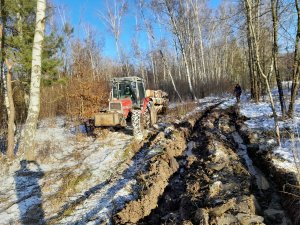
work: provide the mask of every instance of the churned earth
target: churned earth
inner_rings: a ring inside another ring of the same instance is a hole
[[[38,160],[34,162],[2,160],[0,183],[0,224],[206,224],[299,224],[299,198],[287,198],[283,191],[290,196],[298,196],[295,171],[283,170],[272,160],[278,149],[274,144],[272,132],[254,129],[250,124],[254,120],[243,112],[247,104],[236,105],[234,99],[207,97],[196,103],[171,105],[166,115],[161,117],[158,124],[146,133],[143,141],[134,140],[130,127],[123,130],[111,129],[100,130],[94,138],[74,133],[72,126],[63,118],[42,121],[39,126],[37,140]],[[284,186],[287,182],[291,186]]]
[[[141,175],[146,186],[142,189],[138,200],[133,200],[126,204],[125,208],[115,215],[114,220],[116,224],[213,224],[292,224],[282,206],[281,201],[274,184],[269,182],[268,178],[254,165],[247,153],[247,148],[236,127],[236,121],[238,117],[236,107],[230,107],[225,110],[214,106],[199,115],[196,121],[191,122],[189,132],[185,132],[180,128],[174,131],[174,136],[178,132],[183,132],[187,141],[187,150],[175,155],[172,149],[172,141],[165,152],[154,161],[159,165],[150,168]],[[166,186],[163,195],[157,198],[157,191],[158,180],[167,182],[159,187]],[[175,170],[170,160],[172,156],[176,156]],[[163,164],[169,160],[169,168]],[[165,179],[170,174],[169,182]],[[149,207],[153,209],[149,215]],[[173,153],[169,153],[170,148]]]

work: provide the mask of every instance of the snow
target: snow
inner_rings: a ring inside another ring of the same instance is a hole
[[[279,127],[281,132],[293,133],[297,136],[294,144],[295,146],[294,150],[292,150],[292,140],[289,138],[282,138],[280,147],[275,147],[272,152],[273,158],[272,160],[275,166],[279,167],[294,173],[297,173],[297,166],[300,167],[300,99],[298,98],[295,105],[295,115],[294,119],[280,120],[281,115],[280,106],[278,98],[277,89],[272,90],[274,98],[276,111],[279,118]],[[274,120],[272,116],[272,111],[267,97],[263,97],[264,101],[257,103],[250,101],[250,96],[247,92],[241,95],[241,102],[239,105],[240,114],[248,118],[245,122],[248,128],[260,131],[270,131],[274,130]],[[218,100],[225,101],[217,107],[219,108],[225,109],[235,105],[237,100],[233,97],[227,97],[220,99],[219,97]],[[206,97],[198,102],[208,102],[212,105],[213,99],[217,99],[216,97]],[[264,141],[268,144],[274,146],[277,142],[273,139],[268,139]],[[286,82],[282,85],[286,88],[290,87],[291,83]],[[284,91],[286,98],[290,90],[285,89]]]
[[[224,109],[228,108],[235,105],[236,104],[236,100],[233,98],[226,98],[228,99],[224,99],[224,101],[219,107],[219,108]]]
[[[0,212],[1,224],[11,224],[22,223],[22,218],[29,215],[31,207],[38,206],[36,210],[42,214],[46,223],[52,221],[56,224],[99,224],[103,222],[110,223],[111,215],[119,208],[123,207],[126,202],[137,197],[137,174],[145,168],[148,160],[162,151],[162,147],[158,145],[147,149],[143,149],[133,156],[130,149],[135,143],[130,132],[109,132],[105,133],[97,139],[78,134],[72,125],[62,117],[40,121],[38,127],[36,139],[37,146],[36,151],[40,156],[35,164],[31,163],[22,166],[17,160],[12,162],[7,171],[0,167],[0,181],[2,185],[0,189]],[[167,133],[174,129],[171,124],[161,122],[157,128]],[[192,114],[213,104],[210,98],[202,100],[201,107],[188,114]],[[70,186],[76,177],[82,176],[84,180]],[[65,212],[62,217],[58,216]]]
[[[189,141],[187,144],[187,149],[185,153],[187,157],[188,155],[188,157],[193,155],[192,149],[193,150],[196,146],[195,147],[196,143],[193,141]]]
[[[244,102],[241,106],[240,113],[245,116],[252,119],[261,117],[270,116],[272,115],[272,110],[271,112],[270,104],[266,102],[252,103],[246,103]]]
[[[132,135],[125,132],[110,132],[103,134],[103,138],[97,139],[76,134],[76,128],[62,117],[54,119],[43,120],[39,124],[36,137],[37,147],[36,151],[43,156],[36,164],[28,163],[26,171],[18,161],[11,161],[9,167],[0,165],[0,181],[1,185],[0,192],[0,224],[13,224],[20,223],[20,217],[26,215],[30,207],[39,204],[43,205],[44,217],[46,222],[57,218],[57,214],[72,208],[64,217],[57,220],[54,224],[99,224],[103,221],[109,223],[109,219],[115,210],[122,207],[129,200],[137,197],[137,187],[136,174],[143,170],[149,159],[163,150],[159,145],[153,146],[149,149],[143,149],[131,159],[127,157],[130,153],[124,151],[134,143]],[[280,121],[280,127],[282,131],[288,129],[296,132],[294,154],[292,150],[292,140],[287,138],[282,140],[282,146],[273,149],[273,163],[279,167],[295,172],[296,171],[294,155],[299,163],[300,155],[300,139],[298,130],[300,126],[300,100],[297,100],[295,120]],[[246,121],[248,128],[262,130],[272,130],[274,125],[271,110],[268,102],[257,103],[249,102],[249,95],[242,95],[240,106],[240,113],[250,119]],[[236,99],[231,97],[221,98],[211,96],[198,100],[199,107],[180,118],[184,119],[217,103],[223,101],[219,108],[225,109],[236,104]],[[84,170],[87,174],[87,179],[70,188],[65,197],[60,199],[56,206],[49,200],[54,197],[71,178],[82,175]],[[162,122],[157,125],[157,129],[163,130],[166,134],[174,129],[170,124]],[[193,147],[194,143],[188,142],[189,149],[188,156]],[[217,152],[217,157],[224,157],[223,152]],[[268,139],[267,143],[274,144],[274,139]],[[170,108],[178,106],[178,103],[173,103]],[[278,102],[276,108],[279,113]]]
[[[273,163],[283,169],[295,172],[295,173],[299,172],[297,170],[297,164],[299,170],[300,162],[300,138],[298,137],[294,139],[296,140],[288,139],[283,139],[281,142],[281,146],[276,147],[273,151],[273,153],[276,157],[277,158],[272,158]]]
[[[24,169],[17,161],[13,162],[8,171],[1,170],[1,174],[0,181],[1,185],[0,194],[0,224],[14,224],[22,222],[22,217],[27,216],[32,206],[43,205],[43,209],[40,208],[46,222],[57,213],[48,198],[55,195],[61,190],[63,186],[68,185],[66,179],[74,179],[85,171],[89,174],[89,178],[78,184],[58,203],[63,211],[66,206],[73,201],[84,199],[80,207],[68,216],[64,217],[63,221],[58,221],[57,224],[73,224],[76,222],[86,224],[85,218],[90,218],[91,213],[103,220],[112,212],[114,204],[122,205],[126,201],[133,197],[132,192],[132,188],[136,183],[135,179],[122,178],[123,174],[132,163],[125,164],[126,157],[124,151],[128,145],[132,142],[132,135],[119,132],[109,132],[104,139],[96,139],[89,137],[82,137],[78,141],[78,136],[74,135],[70,126],[68,127],[64,118],[60,117],[55,120],[44,120],[39,123],[36,137],[37,149],[38,154],[47,154],[36,163],[38,167],[30,162]],[[90,212],[93,207],[94,211]]]
[[[254,130],[261,131],[270,131],[274,130],[274,120],[272,116],[272,112],[270,104],[268,101],[265,101],[257,103],[249,101],[249,96],[243,96],[240,106],[240,114],[248,118],[248,120],[244,122],[248,127]],[[273,148],[272,155],[273,155],[272,160],[273,164],[278,167],[297,174],[297,166],[299,169],[300,163],[300,139],[297,137],[295,139],[295,146],[294,151],[292,147],[292,142],[291,138],[281,138],[281,146]],[[279,104],[277,90],[273,90],[275,102],[275,106],[276,112],[279,118],[279,127],[281,133],[294,134],[298,136],[299,132],[300,124],[300,99],[296,99],[296,106],[295,115],[294,119],[289,119],[283,120],[279,117],[281,117],[280,105]],[[267,144],[273,145],[277,142],[273,139],[266,140]],[[288,93],[287,89],[285,92]]]

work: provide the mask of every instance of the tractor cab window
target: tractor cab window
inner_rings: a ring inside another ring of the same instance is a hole
[[[112,97],[114,98],[118,98],[118,84],[113,84]]]
[[[143,83],[138,83],[139,97],[140,101],[141,100],[145,98],[145,92],[144,88]]]
[[[136,100],[136,88],[132,87],[133,86],[129,83],[120,83],[119,86],[119,95],[120,99],[123,99],[127,97],[130,97],[134,103]]]

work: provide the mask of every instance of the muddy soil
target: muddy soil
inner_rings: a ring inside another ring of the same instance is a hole
[[[141,172],[139,179],[140,189],[139,198],[126,204],[124,208],[114,216],[114,224],[201,224],[205,225],[212,224],[276,224],[292,224],[281,206],[280,199],[276,193],[276,188],[260,170],[254,166],[247,152],[247,148],[236,128],[236,116],[234,107],[227,110],[217,109],[216,105],[183,124],[174,127],[169,134],[163,133],[157,136],[151,145],[164,146],[161,152],[153,157],[146,171]]]
[[[273,138],[274,134],[272,132],[254,131],[246,127],[243,122],[244,122],[245,118],[239,118],[236,122],[236,126],[244,142],[247,146],[249,156],[252,158],[254,165],[264,172],[265,175],[269,177],[274,187],[275,186],[281,200],[282,205],[287,212],[294,225],[295,224],[300,224],[300,198],[299,200],[300,192],[299,185],[297,175],[289,170],[277,166],[271,161],[275,157],[271,149],[275,147],[271,144],[266,144],[268,139]],[[287,134],[290,135],[294,133],[290,132]]]

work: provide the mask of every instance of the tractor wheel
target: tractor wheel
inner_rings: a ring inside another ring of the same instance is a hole
[[[141,110],[132,110],[132,115],[131,119],[133,130],[133,134],[135,138],[141,139],[143,136],[143,126],[144,128],[141,116],[142,114],[141,115]]]
[[[161,114],[164,115],[167,113],[167,108],[168,107],[164,106],[162,108]]]
[[[143,114],[143,125],[145,129],[149,129],[150,128],[152,124],[151,115],[151,108],[149,107],[152,107],[148,104]]]

